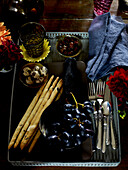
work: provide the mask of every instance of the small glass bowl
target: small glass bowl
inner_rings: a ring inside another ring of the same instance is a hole
[[[48,79],[48,69],[46,67],[39,63],[27,63],[29,64],[25,64],[21,69],[19,74],[19,78],[22,83],[26,86],[32,88],[37,88],[42,86]],[[44,76],[42,69],[43,68],[44,68],[45,74]]]
[[[64,57],[68,58],[71,57],[75,57],[79,55],[82,49],[82,44],[79,38],[73,35],[64,35],[62,36],[61,36],[58,40],[56,44],[56,48],[59,54]]]

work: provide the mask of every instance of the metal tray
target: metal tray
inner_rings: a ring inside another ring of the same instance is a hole
[[[100,150],[96,150],[93,154],[92,151],[92,142],[89,138],[86,142],[85,140],[84,146],[88,146],[90,147],[85,147],[84,153],[85,158],[81,158],[81,153],[79,153],[79,151],[71,154],[79,154],[71,160],[62,160],[57,159],[55,160],[50,160],[49,156],[48,159],[44,159],[43,150],[40,149],[41,140],[37,141],[39,142],[35,147],[32,154],[26,154],[26,150],[21,152],[18,148],[16,150],[12,149],[13,150],[8,150],[8,160],[12,165],[17,166],[61,166],[94,167],[111,167],[118,166],[121,160],[120,138],[119,123],[117,101],[116,97],[112,94],[113,112],[114,124],[114,128],[118,144],[118,148],[115,150],[112,149],[111,146],[107,146],[105,155],[104,153],[103,155]],[[19,66],[15,65],[14,72],[12,88],[12,94],[11,101],[10,114],[9,135],[9,141],[18,123],[23,115],[18,113],[17,112],[16,107],[16,103],[23,103],[21,104],[25,106],[24,107],[20,107],[20,112],[24,112],[24,108],[27,108],[32,98],[35,94],[37,89],[31,90],[30,90],[26,87],[23,86],[18,79],[18,70]],[[88,56],[88,33],[86,32],[58,32],[60,33],[54,32],[47,32],[47,37],[49,40],[51,47],[51,51],[44,63],[45,64],[49,63],[49,64],[57,62],[62,62],[66,59],[64,58],[59,56],[59,54],[57,53],[55,45],[59,35],[71,34],[76,35],[81,39],[82,43],[82,51],[80,55],[78,56],[77,60],[79,60],[83,67],[83,61],[86,63]],[[24,90],[24,94],[28,94],[24,96],[23,97],[22,93],[21,89]],[[65,155],[63,155],[64,159],[65,159]],[[20,99],[20,95],[22,96]],[[20,157],[19,154],[16,153],[20,153]],[[85,68],[82,69],[85,70]],[[80,68],[81,70],[81,65]]]

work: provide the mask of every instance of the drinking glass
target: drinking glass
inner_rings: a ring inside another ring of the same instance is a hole
[[[113,0],[94,0],[94,13],[96,16],[101,15],[105,13],[109,12],[110,8],[111,5]]]
[[[41,55],[43,52],[43,45],[46,32],[44,27],[40,24],[35,22],[29,22],[27,23],[22,26],[21,27],[19,31],[19,39],[21,44],[23,44],[26,50],[29,55],[29,56],[33,57],[37,57],[41,56]]]

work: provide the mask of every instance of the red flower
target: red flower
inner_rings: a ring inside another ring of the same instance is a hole
[[[126,70],[122,68],[117,68],[117,69],[114,73],[114,75],[110,75],[109,79],[106,83],[109,87],[111,91],[116,97],[120,97],[126,99],[124,100],[128,100],[128,70]]]
[[[13,65],[14,63],[18,61],[22,58],[23,58],[22,54],[21,53],[21,49],[18,47],[20,46],[18,46],[10,40],[6,40],[8,41],[3,41],[1,46],[0,44],[0,69],[5,68],[3,67],[8,67],[9,65]]]

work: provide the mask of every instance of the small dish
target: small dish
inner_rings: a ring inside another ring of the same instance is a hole
[[[20,81],[26,86],[29,87],[33,88],[37,88],[41,86],[43,83],[47,81],[48,77],[48,69],[46,67],[39,63],[27,63],[29,64],[25,64],[21,69],[19,76]]]
[[[73,35],[63,35],[65,36],[61,36],[58,40],[56,44],[56,48],[59,54],[64,57],[68,58],[71,57],[75,57],[79,55],[81,51],[82,47],[82,44],[79,38]]]

